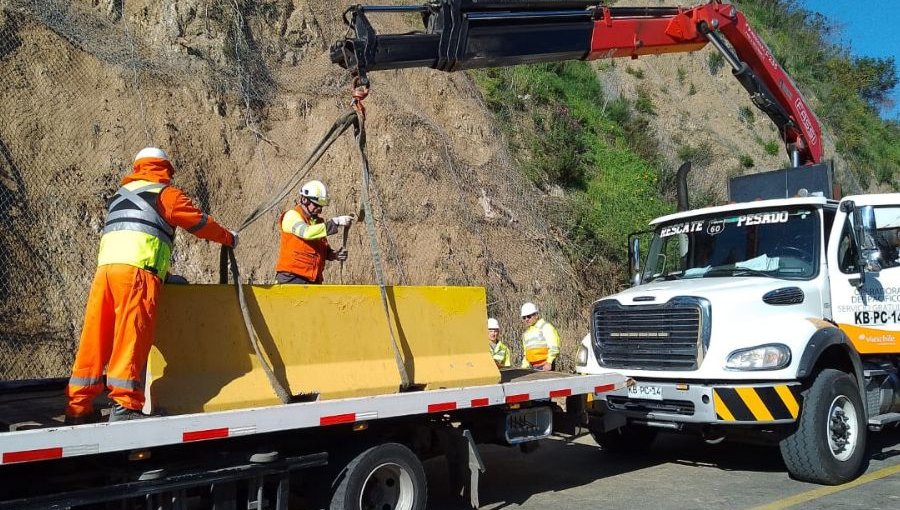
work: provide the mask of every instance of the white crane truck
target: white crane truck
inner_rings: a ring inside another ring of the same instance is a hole
[[[620,293],[597,300],[593,305],[591,331],[578,355],[578,372],[594,374],[613,369],[637,381],[632,387],[600,396],[592,405],[592,433],[599,444],[612,449],[645,448],[661,430],[699,433],[713,441],[731,437],[778,444],[789,473],[798,479],[835,485],[856,478],[865,462],[867,430],[878,431],[900,420],[900,194],[870,194],[830,200],[830,170],[824,165],[818,190],[791,183],[791,179],[815,174],[816,167],[748,176],[731,181],[732,199],[758,198],[763,190],[781,188],[780,197],[677,212],[651,221],[652,237],[641,270],[640,237],[633,237],[630,246],[636,285]]]

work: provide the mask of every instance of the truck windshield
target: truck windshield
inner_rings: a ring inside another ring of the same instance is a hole
[[[811,279],[818,273],[820,228],[818,214],[813,207],[784,207],[778,208],[731,212],[713,216],[704,216],[665,223],[658,226],[651,243],[644,271],[641,279],[642,283],[660,279],[705,278],[739,276],[793,279]]]

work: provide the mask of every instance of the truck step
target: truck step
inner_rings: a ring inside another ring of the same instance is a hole
[[[881,431],[885,424],[900,422],[900,413],[896,412],[891,413],[887,413],[871,417],[868,422],[869,429],[873,431]]]

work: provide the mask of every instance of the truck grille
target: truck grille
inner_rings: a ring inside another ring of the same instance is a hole
[[[677,297],[664,304],[624,306],[613,300],[601,301],[595,305],[593,313],[593,335],[598,361],[607,368],[651,370],[694,370],[698,368],[709,339],[709,303],[706,299],[689,297]]]

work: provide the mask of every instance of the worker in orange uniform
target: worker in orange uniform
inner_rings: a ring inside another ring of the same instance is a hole
[[[145,399],[143,390],[146,363],[153,340],[157,299],[169,268],[176,227],[180,227],[198,237],[233,247],[238,243],[237,233],[226,229],[196,207],[182,191],[170,185],[174,168],[167,154],[162,149],[147,147],[136,154],[132,173],[123,178],[121,186],[108,203],[108,211],[100,242],[98,265],[88,299],[83,330],[67,391],[66,424],[79,424],[89,421],[93,414],[93,399],[103,391],[103,374],[106,367],[106,382],[113,405],[109,418],[111,422],[141,418]]]
[[[538,309],[535,304],[528,302],[521,307],[521,316],[526,326],[526,330],[522,333],[523,350],[524,354],[521,365],[522,368],[530,368],[541,371],[549,371],[553,369],[553,364],[560,352],[560,339],[556,329],[552,324],[540,317]]]
[[[276,266],[276,282],[283,284],[321,284],[326,260],[346,261],[348,252],[343,248],[335,252],[329,245],[326,236],[336,234],[339,226],[350,227],[354,218],[350,215],[339,216],[323,221],[319,216],[328,204],[327,188],[319,181],[315,180],[302,185],[295,207],[285,212],[280,218],[280,251]]]

